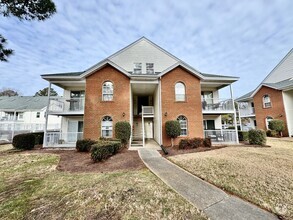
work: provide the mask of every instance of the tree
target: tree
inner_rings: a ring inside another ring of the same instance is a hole
[[[49,88],[47,87],[43,89],[38,91],[39,92],[36,92],[34,96],[48,96],[48,90]],[[58,96],[58,94],[52,87],[50,90],[50,96]]]
[[[51,17],[56,11],[56,7],[53,1],[51,0],[0,0],[0,14],[1,14],[5,17],[15,16],[21,20],[30,20],[28,21],[35,20],[42,21],[47,19]],[[13,50],[9,49],[6,48],[7,41],[0,33],[0,61],[4,62],[8,62],[8,57],[13,54]]]
[[[173,148],[173,139],[178,137],[178,135],[179,137],[181,132],[180,123],[176,120],[172,120],[174,121],[166,121],[165,126],[166,132],[168,137],[169,136],[171,139],[171,144]]]
[[[268,128],[269,126],[269,129],[277,131],[282,138],[282,132],[283,132],[285,128],[285,124],[284,121],[276,119],[269,121]]]
[[[8,97],[13,96],[18,96],[19,95],[18,92],[12,89],[8,88],[3,88],[0,92],[0,96],[10,96]]]

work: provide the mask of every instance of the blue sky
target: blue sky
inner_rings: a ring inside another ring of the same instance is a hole
[[[81,71],[87,68],[143,36],[148,38],[168,51],[202,72],[207,73],[240,76],[240,81],[234,84],[234,92],[237,97],[255,88],[292,47],[293,43],[293,0],[242,0],[188,1],[183,0],[165,1],[161,0],[145,1],[133,0],[113,1],[99,0],[69,1],[55,0],[57,7],[57,13],[49,20],[42,22],[32,21],[34,22],[20,21],[13,17],[8,18],[0,17],[0,33],[6,37],[9,41],[8,47],[15,49],[15,55],[10,58],[8,63],[0,62],[0,88],[7,87],[15,89],[23,95],[33,95],[37,91],[47,86],[47,82],[41,79],[40,75],[45,73]]]

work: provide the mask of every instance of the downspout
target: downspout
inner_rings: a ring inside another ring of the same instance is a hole
[[[236,135],[235,133],[236,139],[236,141],[239,145],[238,132],[237,123],[236,119],[237,121],[236,115],[236,111],[235,107],[234,98],[232,84],[228,85],[230,86],[230,93],[232,101],[233,108],[234,112],[234,121],[235,131]]]
[[[48,119],[49,111],[50,99],[51,83],[52,82],[49,82],[48,93],[47,98],[48,96],[48,100],[46,110],[46,116],[45,121],[44,132],[43,147],[47,147],[47,131]]]
[[[159,126],[160,124],[159,128],[160,126],[159,139],[159,144],[161,145],[163,144],[162,137],[162,131],[163,133],[162,128],[162,107],[161,92],[161,77],[160,75],[159,82]]]

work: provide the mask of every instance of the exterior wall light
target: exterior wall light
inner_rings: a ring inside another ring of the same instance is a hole
[[[122,116],[125,117],[125,112],[124,113],[123,111]]]
[[[168,115],[166,111],[164,115],[167,116]]]

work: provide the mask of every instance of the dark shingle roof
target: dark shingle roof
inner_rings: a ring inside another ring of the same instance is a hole
[[[249,97],[252,95],[255,90],[251,91],[248,93],[234,100],[237,101],[243,101],[248,99],[252,97]]]
[[[48,97],[44,96],[33,97],[31,96],[15,96],[9,97],[5,96],[1,96],[0,99],[0,110],[40,110],[47,106],[48,101]]]
[[[293,78],[291,78],[275,83],[263,83],[263,85],[275,88],[276,89],[282,90],[282,89],[292,86],[293,88]]]

